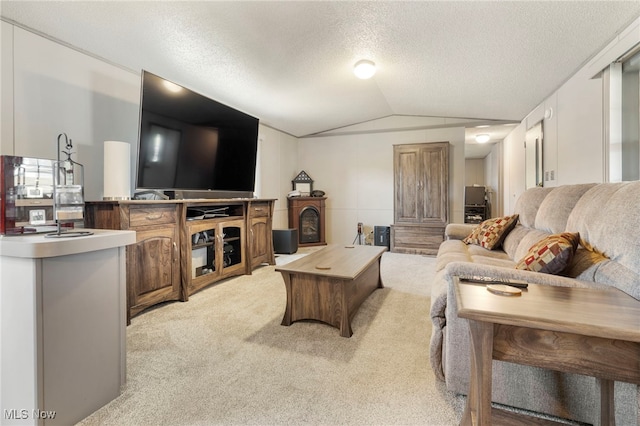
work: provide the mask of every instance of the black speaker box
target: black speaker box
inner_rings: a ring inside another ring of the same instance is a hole
[[[390,226],[374,226],[374,246],[385,246],[390,249]]]
[[[298,251],[298,229],[275,229],[272,231],[273,239],[274,253],[279,254],[292,254]]]

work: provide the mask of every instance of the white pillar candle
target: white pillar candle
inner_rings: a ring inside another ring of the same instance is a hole
[[[131,198],[131,187],[130,179],[131,175],[130,158],[130,144],[126,142],[114,141],[104,141],[104,168],[103,181],[104,187],[103,200],[123,200]]]

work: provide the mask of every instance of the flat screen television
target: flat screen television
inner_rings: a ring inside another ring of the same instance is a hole
[[[486,190],[485,186],[465,186],[465,205],[476,205],[474,206],[484,205],[486,201],[485,200]]]
[[[258,135],[258,119],[186,88],[168,81],[143,69],[142,73],[139,138],[137,160],[136,189],[163,191],[172,198],[207,198],[252,197],[254,192]]]

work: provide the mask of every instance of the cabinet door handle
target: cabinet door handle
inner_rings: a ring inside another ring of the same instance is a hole
[[[175,242],[173,242],[174,260],[173,258],[174,262],[178,257],[178,250],[177,243]]]
[[[156,220],[162,218],[162,214],[161,213],[159,214],[150,214],[146,216],[146,219],[149,220]]]

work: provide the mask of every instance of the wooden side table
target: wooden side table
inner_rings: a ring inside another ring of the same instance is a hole
[[[457,278],[454,282],[458,316],[469,320],[471,343],[471,376],[466,408],[460,425],[516,424],[522,416],[491,408],[492,359],[596,377],[600,384],[601,425],[615,425],[614,394],[614,380],[640,384],[640,301],[615,288],[601,290],[593,289],[557,287],[532,284],[518,296],[501,296],[489,292],[484,285],[461,282]]]

